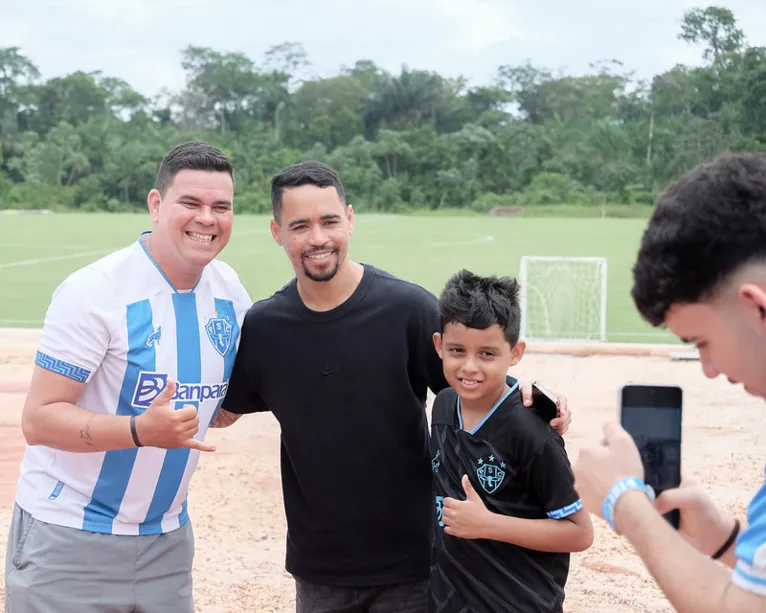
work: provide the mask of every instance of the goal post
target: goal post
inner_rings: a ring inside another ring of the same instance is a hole
[[[522,314],[521,337],[526,340],[546,340],[584,342],[606,342],[607,288],[607,259],[602,257],[562,257],[522,256],[519,281]]]

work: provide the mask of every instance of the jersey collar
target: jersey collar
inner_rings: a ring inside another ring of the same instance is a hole
[[[151,231],[146,231],[139,234],[138,243],[147,257],[170,287],[174,293],[186,293],[188,292],[180,292],[172,283],[167,276],[148,251],[144,242],[143,238],[151,235]],[[193,287],[188,293],[190,293],[195,291],[201,280],[202,276],[201,274],[200,277]]]

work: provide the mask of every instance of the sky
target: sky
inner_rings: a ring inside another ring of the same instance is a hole
[[[37,65],[45,79],[79,70],[95,71],[124,80],[149,98],[166,88],[174,92],[182,88],[186,79],[181,64],[181,52],[188,44],[244,53],[259,64],[270,47],[283,42],[301,42],[317,76],[329,76],[363,58],[395,73],[405,64],[411,69],[435,70],[446,76],[467,76],[470,85],[490,84],[499,65],[530,63],[557,73],[583,74],[592,62],[615,59],[640,78],[648,78],[679,63],[700,64],[701,51],[677,39],[684,10],[709,5],[691,0],[386,0],[137,0],[0,0],[0,46],[16,46]],[[724,0],[720,5],[732,10],[751,45],[766,45],[766,3],[762,0]]]

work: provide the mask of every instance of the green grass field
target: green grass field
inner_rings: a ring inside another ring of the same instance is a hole
[[[522,255],[565,256],[600,256],[608,259],[607,340],[626,342],[674,342],[673,337],[665,331],[653,329],[640,319],[630,299],[631,270],[645,219],[581,219],[414,216],[391,216],[359,215],[351,244],[351,255],[356,261],[369,262],[438,293],[449,275],[464,267],[478,273],[518,275]],[[4,239],[0,245],[0,285],[3,289],[0,305],[0,327],[40,327],[53,290],[67,274],[111,251],[131,243],[148,227],[149,219],[144,215],[70,214],[0,216]],[[283,285],[293,274],[283,251],[270,238],[267,217],[241,216],[236,218],[233,238],[220,257],[236,269],[253,299],[265,297]]]

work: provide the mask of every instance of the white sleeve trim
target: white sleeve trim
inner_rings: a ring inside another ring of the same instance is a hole
[[[762,596],[766,596],[766,569],[755,568],[740,560],[736,564],[732,577],[732,582],[738,587],[746,591]]]

